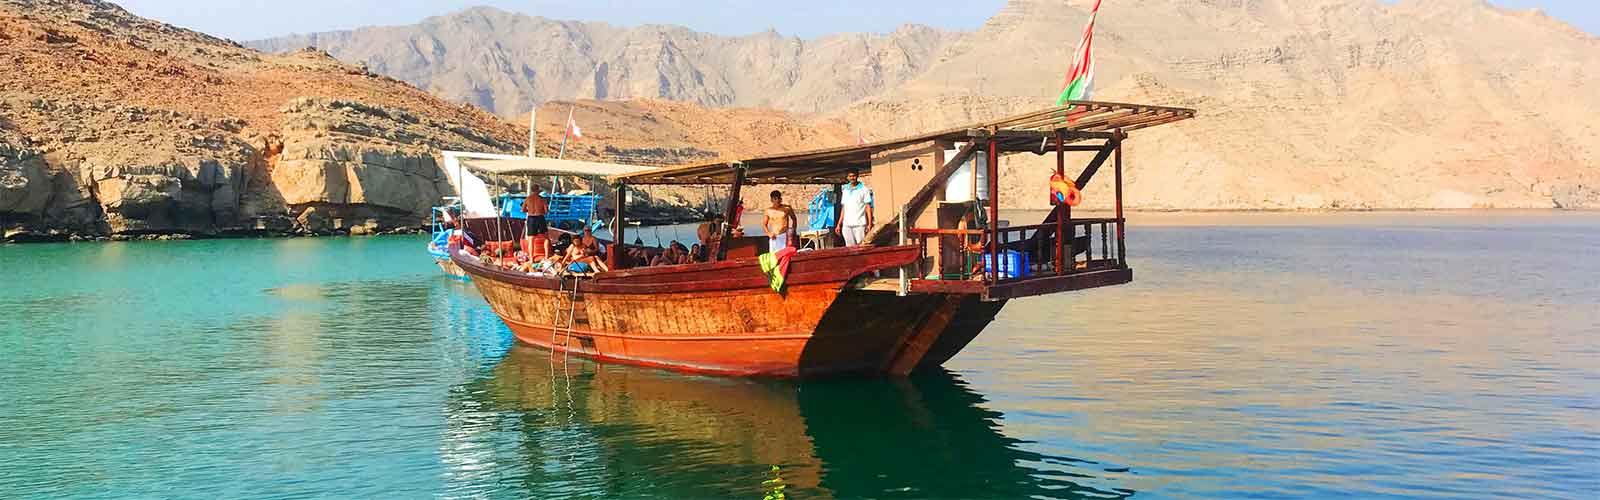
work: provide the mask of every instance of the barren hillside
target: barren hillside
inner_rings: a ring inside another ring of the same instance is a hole
[[[133,16],[112,4],[93,1],[49,0],[0,0],[0,58],[9,70],[0,81],[0,228],[8,239],[183,233],[378,231],[417,226],[447,187],[434,159],[439,148],[517,152],[527,132],[476,108],[448,103],[404,83],[353,68],[317,51],[268,56],[223,40]]]
[[[1600,206],[1600,130],[1592,123],[1600,108],[1600,40],[1537,12],[1501,10],[1481,0],[1287,0],[1121,0],[1107,3],[1099,19],[1097,99],[1196,107],[1201,118],[1139,135],[1129,145],[1130,204],[1149,209],[1316,209]],[[712,37],[673,27],[612,28],[586,23],[559,22],[476,9],[409,27],[370,29],[261,42],[264,47],[332,46],[339,56],[409,80],[465,103],[523,102],[574,95],[612,99],[646,96],[712,105],[770,106],[822,115],[784,115],[804,126],[826,121],[880,138],[1001,116],[1050,104],[1091,0],[1014,0],[974,34],[930,34],[920,28],[883,36],[843,35],[811,42],[791,41],[806,62],[796,66],[790,50],[741,51],[739,57],[709,57]],[[1008,199],[1037,200],[1028,171],[1042,168],[1018,158]],[[510,101],[499,82],[519,72],[553,78],[516,91]],[[624,66],[627,79],[644,91],[595,92],[594,81],[611,81]],[[458,50],[434,61],[412,56],[434,39]],[[786,76],[749,85],[723,84],[738,75]],[[853,50],[819,50],[829,40],[865,40],[841,44]],[[462,63],[458,58],[483,55],[495,64]],[[735,39],[743,43],[780,37],[769,34]],[[708,126],[737,125],[704,114]],[[528,50],[485,50],[494,43]],[[590,45],[581,52],[562,48],[571,43]],[[610,29],[630,35],[592,35]]]
[[[885,90],[920,73],[955,35],[912,24],[886,35],[846,33],[809,41],[768,32],[740,37],[715,36],[665,24],[623,28],[597,22],[558,21],[481,7],[427,19],[418,24],[299,35],[246,43],[265,52],[292,52],[312,45],[350,63],[366,64],[373,71],[406,80],[447,99],[474,104],[508,117],[524,114],[537,102],[578,99],[621,100],[638,98],[675,100],[710,106],[764,107],[807,112],[830,110]]]
[[[1130,0],[1105,5],[1098,28],[1099,71],[1096,98],[1196,107],[1201,118],[1141,134],[1130,143],[1130,202],[1144,208],[1369,208],[1594,207],[1600,200],[1600,132],[1591,119],[1600,112],[1600,40],[1538,13],[1502,10],[1479,0],[1412,0],[1390,5],[1374,0],[1258,0],[1226,2]],[[992,61],[1058,61],[1077,35],[1054,27],[1082,25],[1089,1],[1014,0],[944,61],[889,94],[842,112],[848,120],[903,132],[949,121],[966,121],[1036,107],[1060,84],[1058,64],[996,64]]]

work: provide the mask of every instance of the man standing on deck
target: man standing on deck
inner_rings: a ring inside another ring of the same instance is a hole
[[[764,210],[763,229],[769,239],[768,252],[776,252],[789,246],[789,242],[797,224],[797,219],[793,210],[790,206],[783,204],[780,191],[775,190],[770,193],[772,205]]]
[[[530,193],[524,201],[522,207],[523,211],[526,216],[525,233],[526,242],[525,246],[530,254],[549,255],[549,251],[547,234],[548,230],[546,218],[548,210],[548,203],[543,196],[543,186],[536,182],[531,185]],[[542,242],[541,248],[537,249],[532,248],[536,242]]]
[[[859,172],[853,168],[847,175],[847,182],[842,188],[840,217],[834,230],[842,235],[846,246],[861,246],[874,225],[873,216],[873,197],[870,189],[859,181]]]

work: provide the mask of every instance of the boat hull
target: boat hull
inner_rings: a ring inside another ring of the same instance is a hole
[[[466,273],[457,265],[454,262],[447,258],[435,257],[434,259],[436,263],[445,274],[457,278],[467,278]]]
[[[770,289],[754,260],[623,271],[608,278],[575,281],[517,275],[455,258],[490,305],[522,343],[594,359],[714,375],[804,378],[846,375],[904,374],[939,364],[923,362],[931,356],[944,361],[982,329],[994,314],[974,314],[968,300],[985,305],[977,309],[997,311],[1001,304],[983,303],[968,295],[923,294],[900,297],[891,292],[858,290],[846,287],[852,278],[876,270],[903,265],[917,259],[916,247],[826,250],[801,254],[791,263],[788,287],[780,294]]]

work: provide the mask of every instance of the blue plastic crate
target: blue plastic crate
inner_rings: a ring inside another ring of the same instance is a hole
[[[1030,264],[1028,254],[1013,250],[1006,250],[1001,253],[1000,278],[1005,279],[1011,279],[1027,277]],[[990,255],[986,253],[983,255],[984,261],[984,268],[986,272],[994,272],[994,266]]]

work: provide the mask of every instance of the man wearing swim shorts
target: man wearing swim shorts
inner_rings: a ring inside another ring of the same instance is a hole
[[[789,242],[797,224],[796,215],[791,207],[783,203],[781,193],[775,189],[770,195],[772,205],[764,210],[763,229],[769,239],[768,252],[776,252],[789,246]]]
[[[527,219],[527,232],[528,236],[544,235],[548,229],[546,218],[548,210],[548,203],[543,196],[542,186],[536,183],[523,204],[523,211]]]

